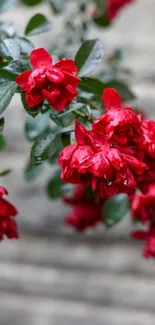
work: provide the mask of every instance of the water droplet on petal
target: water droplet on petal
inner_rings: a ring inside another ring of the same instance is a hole
[[[127,185],[128,184],[128,180],[126,180],[128,179],[124,180],[124,185]]]
[[[110,186],[111,186],[113,182],[111,181],[107,181],[107,185]]]

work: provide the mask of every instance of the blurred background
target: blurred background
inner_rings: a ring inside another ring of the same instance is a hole
[[[51,168],[46,168],[46,171],[40,179],[28,184],[23,180],[23,170],[29,154],[30,145],[24,138],[23,128],[25,113],[21,108],[20,97],[16,95],[5,113],[6,119],[4,134],[7,140],[7,147],[1,155],[1,170],[14,166],[13,172],[1,181],[2,185],[6,186],[10,192],[9,199],[18,207],[19,213],[18,222],[21,236],[19,241],[3,241],[0,245],[0,325],[154,325],[155,321],[155,261],[144,260],[141,256],[141,246],[136,242],[131,241],[129,237],[130,224],[127,220],[111,230],[105,231],[102,227],[84,234],[78,234],[64,226],[64,218],[67,213],[67,209],[61,202],[48,200],[45,195],[44,188],[46,182],[51,175]],[[155,117],[155,67],[154,63],[155,51],[155,21],[154,17],[155,9],[155,0],[136,0],[134,4],[123,10],[112,26],[106,30],[91,28],[89,38],[97,37],[103,39],[107,53],[117,47],[121,47],[125,50],[124,67],[132,69],[132,88],[138,97],[134,104],[147,111],[150,117]],[[31,16],[38,12],[47,14],[53,23],[53,31],[30,38],[35,45],[48,48],[57,38],[62,27],[61,20],[58,16],[52,18],[47,5],[43,5],[39,7],[27,8],[20,6],[4,14],[1,18],[14,23],[18,32],[22,36],[25,25]]]

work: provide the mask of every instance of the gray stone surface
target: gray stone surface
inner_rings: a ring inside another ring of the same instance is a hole
[[[129,234],[131,227],[130,222],[125,221],[119,226],[107,232],[101,227],[84,235],[75,234],[72,230],[66,229],[63,225],[63,219],[68,210],[59,202],[51,202],[44,196],[44,186],[53,171],[47,167],[43,176],[38,180],[30,184],[25,183],[23,179],[23,169],[29,152],[30,146],[24,138],[23,127],[25,113],[22,109],[18,95],[16,96],[5,114],[6,118],[5,134],[7,138],[8,147],[1,155],[0,167],[14,167],[12,174],[0,181],[10,190],[10,198],[19,208],[19,224],[22,238],[18,241],[4,241],[0,246],[0,325],[120,325],[154,325],[155,321],[155,262],[142,259],[141,254],[141,245],[130,241]],[[135,103],[146,109],[151,117],[154,117],[155,93],[154,89],[155,77],[154,56],[155,0],[135,0],[135,4],[122,13],[111,29],[106,31],[91,29],[88,37],[100,37],[104,40],[106,53],[115,47],[122,46],[126,49],[126,57],[123,65],[133,69],[132,86],[137,95],[137,99]],[[38,8],[24,9],[19,6],[16,12],[12,11],[3,16],[10,20],[15,22],[18,32],[22,35],[25,23],[34,13],[38,12]],[[58,36],[62,27],[61,19],[53,17],[53,31],[32,39],[36,45],[48,47]],[[44,12],[51,17],[48,6],[41,6],[39,11]]]

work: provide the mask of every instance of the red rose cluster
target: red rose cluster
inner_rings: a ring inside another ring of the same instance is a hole
[[[117,15],[122,8],[127,5],[133,2],[135,0],[107,0],[106,7],[106,15],[111,22]]]
[[[4,200],[3,196],[8,194],[7,190],[3,187],[0,187],[0,240],[4,239],[5,236],[10,239],[14,238],[18,238],[17,226],[15,221],[14,218],[17,214],[17,211],[15,207],[9,202],[5,199]]]
[[[85,186],[91,186],[93,192],[97,194],[100,199],[105,199],[119,193],[126,193],[129,195],[133,195],[135,191],[143,181],[146,172],[148,167],[139,147],[143,146],[142,143],[145,139],[143,134],[142,121],[141,116],[134,113],[130,107],[122,108],[122,101],[118,93],[113,89],[106,89],[103,93],[102,99],[107,110],[106,113],[92,123],[92,130],[88,131],[83,125],[78,122],[75,125],[75,137],[77,143],[65,147],[60,154],[58,162],[62,167],[61,179],[65,182],[69,182],[75,184],[81,184]]]
[[[131,207],[132,207],[132,215],[134,220],[138,221],[143,225],[145,226],[145,229],[133,231],[131,235],[134,239],[141,240],[145,240],[146,244],[144,248],[143,255],[147,258],[151,257],[151,256],[155,257],[155,185],[151,185],[148,189],[147,193],[145,194],[139,194],[135,195],[134,199],[133,199]]]
[[[86,191],[86,189],[82,186],[78,185],[75,189],[74,195],[71,197],[64,197],[63,199],[65,203],[70,204],[73,208],[71,212],[66,219],[65,222],[68,225],[75,228],[79,232],[87,230],[89,228],[94,226],[102,221],[103,200],[99,200],[94,197],[90,196],[89,195]]]
[[[55,110],[60,111],[64,110],[71,102],[77,94],[76,88],[80,80],[77,76],[77,68],[75,65],[73,60],[69,59],[62,59],[53,66],[53,60],[50,54],[43,48],[39,48],[32,51],[30,55],[30,60],[31,64],[34,69],[33,71],[29,70],[23,72],[16,78],[16,82],[22,89],[26,94],[26,102],[29,108],[32,108],[43,102],[45,100],[49,101],[48,102]]]

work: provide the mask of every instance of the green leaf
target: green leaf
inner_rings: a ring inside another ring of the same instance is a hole
[[[104,55],[104,49],[103,42],[98,39],[93,39],[95,40],[88,40],[83,43],[76,55],[75,60],[75,64],[77,65],[79,72],[79,76],[82,77],[92,72],[101,61]]]
[[[41,114],[39,113],[34,119],[31,115],[27,115],[25,123],[25,133],[28,140],[33,141],[39,136],[48,128],[49,124],[49,114]]]
[[[25,94],[23,91],[21,94],[21,100],[25,110],[26,110],[28,114],[29,114],[33,117],[36,117],[38,114],[41,107],[40,105],[36,106],[32,108],[29,108],[29,107],[26,102],[25,95]]]
[[[0,24],[0,38],[13,37],[14,37],[15,33],[15,29],[13,24],[5,21],[1,21]]]
[[[32,42],[27,39],[23,37],[17,37],[13,39],[18,43],[20,49],[20,53],[23,54],[30,54],[30,53],[34,48],[34,44],[33,46]]]
[[[41,174],[43,170],[43,164],[41,165],[34,166],[30,163],[32,162],[28,162],[24,170],[24,179],[27,181],[32,181],[38,178]]]
[[[46,190],[47,194],[50,199],[56,199],[61,196],[62,192],[63,192],[62,188],[64,183],[62,181],[60,178],[60,170],[58,170],[55,174],[50,180],[47,185]]]
[[[0,81],[0,114],[4,111],[9,104],[12,98],[16,91],[17,87],[16,83],[15,82],[2,79]]]
[[[49,198],[53,200],[56,199],[57,199],[63,195],[66,195],[66,192],[69,192],[73,190],[73,185],[68,183],[69,184],[64,184],[61,179],[60,176],[60,170],[57,170],[53,176],[51,178],[46,187],[46,191]]]
[[[75,127],[76,126],[72,125],[71,126],[63,128],[60,129],[57,133],[57,134],[70,133],[74,131]]]
[[[57,149],[57,148],[54,144],[54,143],[56,136],[57,135],[50,130],[48,130],[45,132],[39,137],[38,138],[34,144],[31,149],[31,163],[35,165],[36,164],[40,164],[44,161],[52,157],[52,154],[53,156]]]
[[[105,204],[104,203],[103,214],[103,221],[107,228],[108,227],[112,227],[123,219],[129,210],[129,203],[128,196],[125,194],[123,194],[121,193],[107,200]]]
[[[1,133],[0,138],[0,151],[4,150],[6,146],[6,142],[4,137]]]
[[[39,14],[34,15],[30,20],[27,25],[25,31],[25,35],[29,35],[30,36],[35,35],[46,32],[50,30],[52,26],[51,24],[44,15],[37,13]]]
[[[112,80],[110,81],[105,83],[105,87],[108,88],[112,88],[116,89],[119,93],[123,100],[124,101],[132,100],[135,99],[135,95],[133,93],[129,88],[123,81],[116,80]]]
[[[8,175],[11,171],[11,169],[8,169],[4,170],[1,172],[0,173],[0,177]]]
[[[42,0],[22,0],[23,3],[28,6],[34,6],[42,3],[44,1]]]
[[[103,15],[102,13],[102,15],[95,17],[93,20],[96,25],[100,27],[108,27],[110,24],[110,20],[105,16],[107,15]]]
[[[16,76],[29,69],[29,68],[28,64],[24,64],[26,63],[20,60],[16,60],[12,61],[1,69],[4,71],[7,71]]]
[[[102,93],[103,91],[106,87],[104,83],[96,79],[92,78],[83,77],[83,79],[82,77],[80,83],[78,87],[81,91],[87,92],[85,93],[91,94],[101,99]]]
[[[51,5],[52,9],[55,14],[59,14],[63,12],[64,8],[64,0],[47,0],[47,2]]]
[[[77,103],[73,103],[69,105],[68,109],[65,109],[65,112],[61,113],[58,113],[60,114],[56,117],[60,118],[64,117],[72,112],[76,112],[75,111],[83,109],[86,105],[83,103],[79,103],[75,102]]]
[[[4,128],[5,120],[4,118],[0,118],[0,136],[2,133]]]
[[[14,39],[10,38],[6,38],[4,41],[0,40],[0,56],[15,59],[15,60],[19,58],[20,54],[20,48],[17,41]]]
[[[15,5],[16,1],[17,0],[0,0],[0,13],[2,13],[8,10]]]

